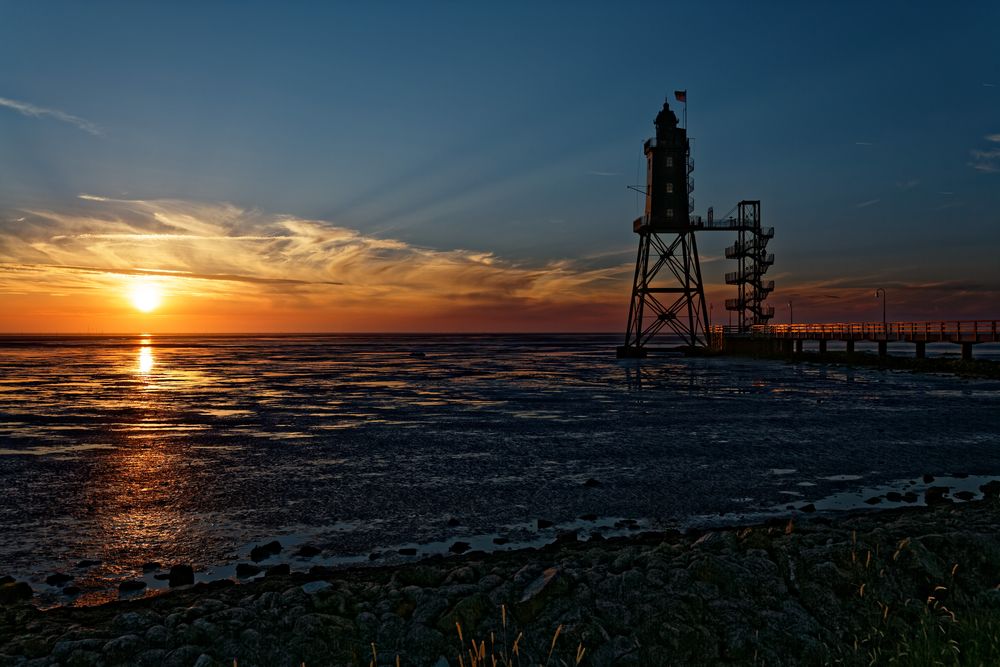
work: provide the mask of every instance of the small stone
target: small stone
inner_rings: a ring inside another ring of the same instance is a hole
[[[449,527],[456,527],[460,525],[460,521],[456,518],[452,517],[447,520],[446,525]]]
[[[915,492],[909,491],[903,495],[903,501],[907,503],[914,503],[918,501],[919,497]]]
[[[964,479],[968,478],[969,474],[964,472],[957,472],[959,473],[954,473],[954,477],[958,479]]]
[[[65,587],[61,590],[63,594],[70,597],[74,597],[80,594],[81,590],[80,588],[74,585]]]
[[[579,518],[584,521],[593,522],[597,520],[598,518],[597,514],[591,513],[586,514],[582,514]]]
[[[149,627],[145,633],[145,638],[147,642],[156,646],[161,646],[167,643],[170,635],[166,628],[162,625],[154,625]]]
[[[34,593],[29,584],[25,582],[14,582],[0,585],[0,604],[7,604],[22,600],[29,600],[33,597]]]
[[[296,555],[300,557],[309,558],[313,557],[321,553],[321,549],[313,545],[305,544],[307,545],[303,545],[297,550]]]
[[[77,562],[76,567],[79,568],[87,568],[95,566],[102,564],[102,560],[90,559],[84,559]]]
[[[73,580],[73,576],[62,573],[54,573],[45,578],[46,584],[53,586],[62,586]]]
[[[866,504],[873,505],[878,504],[882,502],[882,496],[875,496],[869,498],[864,501]]]
[[[578,541],[577,531],[572,530],[570,531],[563,531],[558,533],[554,541],[555,544],[561,544],[574,543]]]
[[[544,529],[554,526],[553,522],[549,520],[538,518],[536,524],[538,529]]]
[[[369,561],[373,561],[381,559],[382,555],[380,552],[372,552],[369,556]]]
[[[16,581],[12,576],[8,575],[3,575],[5,576],[0,576],[0,585],[9,584],[9,583],[13,583]]]
[[[194,663],[193,667],[215,667],[217,664],[213,658],[209,654],[202,653]]]
[[[962,490],[957,492],[953,494],[955,498],[965,501],[969,501],[975,499],[975,494],[971,492],[966,490]]]
[[[936,506],[950,504],[953,502],[947,495],[950,489],[946,486],[931,486],[926,489],[924,495],[925,503],[929,506]]]
[[[304,592],[308,594],[314,594],[331,587],[330,583],[326,581],[313,581],[302,585],[301,587]]]
[[[449,547],[449,551],[456,554],[460,554],[467,551],[472,547],[469,543],[461,541],[457,541]]]
[[[243,579],[252,577],[258,574],[262,571],[262,568],[256,565],[244,563],[241,563],[236,566],[236,573],[237,577]]]
[[[1000,497],[1000,480],[991,480],[991,481],[980,486],[979,489],[983,494],[985,498],[993,498]]]
[[[124,661],[138,651],[142,646],[142,641],[137,635],[131,634],[126,634],[110,640],[103,646],[103,652],[116,662]]]
[[[284,576],[290,574],[290,566],[287,564],[279,564],[270,567],[266,570],[265,575],[269,577],[274,576]]]
[[[496,545],[504,545],[509,543],[509,538],[500,536],[493,538],[492,542]]]
[[[194,582],[194,573],[193,569],[190,565],[182,564],[171,566],[168,577],[169,587],[175,587],[187,585],[192,585]]]
[[[568,588],[568,583],[558,567],[551,567],[546,570],[526,587],[518,604],[519,610],[528,618],[533,618],[547,599],[558,594]]]
[[[900,502],[903,500],[903,496],[900,492],[891,491],[886,494],[886,500],[892,502]]]
[[[156,571],[162,569],[162,565],[158,562],[154,561],[150,561],[142,564],[142,571],[146,573]]]
[[[405,547],[398,550],[399,555],[408,556],[415,556],[417,552],[416,548],[409,547]]]
[[[592,478],[588,478],[582,485],[588,488],[594,488],[602,486],[601,482],[597,480]]]
[[[147,585],[145,582],[137,580],[127,580],[121,582],[118,587],[120,592],[125,593],[133,593],[145,589]]]
[[[928,473],[926,473],[922,476],[923,482],[928,484],[934,481],[935,477]]]
[[[800,511],[806,513],[812,513],[816,511],[816,506],[812,503],[808,503],[800,508]]]
[[[329,576],[335,573],[334,569],[328,566],[322,565],[318,565],[310,567],[309,572],[310,576]]]
[[[160,581],[168,580],[170,576],[169,573],[166,573],[162,572],[153,575],[153,579]]]
[[[256,562],[266,559],[281,552],[282,548],[281,544],[275,540],[263,545],[259,545],[252,548],[250,555],[251,559]]]

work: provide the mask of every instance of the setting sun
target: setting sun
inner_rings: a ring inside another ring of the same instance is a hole
[[[130,298],[134,307],[140,311],[148,313],[152,311],[158,307],[162,300],[162,292],[158,285],[147,282],[140,282],[133,286],[130,293]]]

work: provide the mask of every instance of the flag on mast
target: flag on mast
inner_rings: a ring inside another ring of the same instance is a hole
[[[675,93],[675,98],[678,102],[682,102],[686,104],[686,90],[675,90],[674,95]]]

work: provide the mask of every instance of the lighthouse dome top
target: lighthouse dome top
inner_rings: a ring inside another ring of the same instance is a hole
[[[677,127],[678,123],[678,119],[675,113],[671,110],[667,101],[665,101],[663,107],[657,115],[654,122],[657,129],[672,129]]]

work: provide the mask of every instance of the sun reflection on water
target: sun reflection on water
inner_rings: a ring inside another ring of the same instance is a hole
[[[154,358],[151,346],[145,345],[139,349],[138,364],[138,373],[142,375],[147,375],[151,373],[154,365]]]

